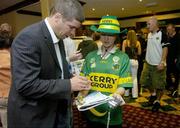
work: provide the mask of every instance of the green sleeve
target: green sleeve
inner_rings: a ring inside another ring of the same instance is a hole
[[[127,88],[131,88],[133,86],[131,73],[130,66],[130,62],[129,57],[125,54],[123,57],[122,61],[122,65],[121,70],[119,75],[120,77],[119,76],[119,81],[118,85],[121,87]]]

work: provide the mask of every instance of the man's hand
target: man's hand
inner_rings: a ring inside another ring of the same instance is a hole
[[[90,90],[91,88],[91,81],[86,78],[87,77],[81,76],[75,76],[70,79],[71,83],[71,91],[77,91],[86,90]]]
[[[157,67],[158,70],[163,70],[166,66],[166,64],[163,60]]]

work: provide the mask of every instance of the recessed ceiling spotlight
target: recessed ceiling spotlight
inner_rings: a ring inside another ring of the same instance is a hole
[[[92,11],[95,11],[95,8],[92,8]]]
[[[124,8],[122,8],[122,11],[124,11]]]
[[[142,2],[144,0],[139,0],[139,2]]]

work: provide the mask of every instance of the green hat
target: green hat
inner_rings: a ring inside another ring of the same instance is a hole
[[[95,25],[94,27],[94,25],[90,27],[90,29],[96,32],[100,33],[115,34],[119,34],[120,32],[120,25],[118,21],[116,16],[103,16],[100,21],[98,29]]]

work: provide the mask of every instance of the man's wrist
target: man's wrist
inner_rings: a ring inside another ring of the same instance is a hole
[[[164,65],[162,66],[166,66],[166,64],[167,66],[166,61],[162,61],[159,63]]]

